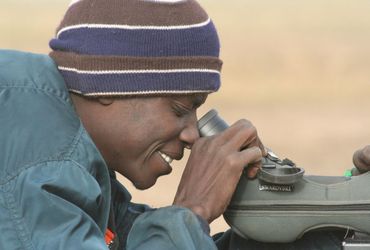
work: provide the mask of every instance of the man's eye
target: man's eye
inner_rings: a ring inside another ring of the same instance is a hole
[[[189,110],[181,107],[175,106],[177,107],[173,107],[173,110],[176,116],[181,117],[185,116],[186,115],[190,112]]]

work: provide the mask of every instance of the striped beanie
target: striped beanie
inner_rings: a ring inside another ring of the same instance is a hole
[[[70,5],[57,31],[56,37],[49,42],[52,50],[50,55],[56,63],[70,91],[86,96],[109,96],[175,94],[208,93],[217,91],[220,86],[220,73],[222,62],[219,58],[219,40],[215,27],[207,14],[195,0],[74,0]]]

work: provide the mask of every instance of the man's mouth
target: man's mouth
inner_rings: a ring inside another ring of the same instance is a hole
[[[159,151],[158,151],[163,160],[169,164],[171,164],[173,160],[170,156],[166,155],[166,154]]]

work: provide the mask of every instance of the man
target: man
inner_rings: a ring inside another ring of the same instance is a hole
[[[218,90],[220,82],[219,42],[215,28],[204,10],[194,0],[80,0],[72,3],[58,29],[56,37],[49,43],[52,49],[50,57],[11,51],[1,51],[0,62],[1,143],[0,172],[0,249],[129,249],[217,249],[209,233],[209,224],[224,212],[245,166],[249,165],[248,176],[255,176],[261,157],[266,153],[254,126],[246,120],[240,120],[218,136],[198,138],[196,110],[206,99],[208,94]],[[114,171],[121,173],[140,189],[146,189],[154,185],[158,177],[171,173],[171,161],[182,159],[184,148],[191,148],[191,153],[183,174],[173,205],[157,209],[131,203],[130,193],[116,180]],[[356,162],[361,162],[362,169],[368,169],[369,150],[363,150],[355,155]],[[226,235],[217,241],[220,246],[229,240]]]

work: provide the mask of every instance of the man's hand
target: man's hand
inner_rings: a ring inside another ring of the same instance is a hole
[[[368,145],[363,148],[359,150],[356,151],[353,156],[353,162],[356,167],[359,171],[361,173],[368,171],[370,171],[370,145]]]
[[[238,182],[245,167],[250,163],[252,167],[248,173],[248,176],[252,177],[256,174],[262,155],[266,155],[264,147],[258,137],[256,129],[248,120],[240,120],[230,127],[221,133],[214,136],[200,138],[194,144],[175,197],[174,204],[180,206],[187,207],[210,223],[222,214],[226,209],[236,188]]]

